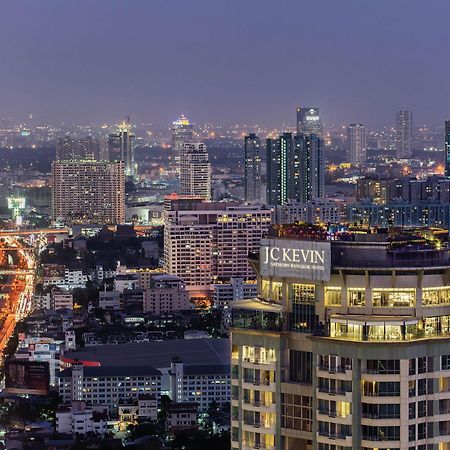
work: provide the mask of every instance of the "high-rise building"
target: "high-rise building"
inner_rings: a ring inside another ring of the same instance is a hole
[[[190,198],[184,198],[174,195],[167,198],[164,213],[164,268],[166,272],[177,276],[184,280],[190,292],[209,292],[210,286],[215,277],[253,277],[254,274],[248,262],[248,252],[258,250],[261,239],[267,231],[271,222],[271,210],[257,205],[239,205],[235,203],[212,203]]]
[[[211,166],[206,146],[203,142],[186,142],[182,148],[180,156],[180,171],[179,175],[180,185],[180,195],[185,196],[193,196],[202,198],[206,200],[211,200]]]
[[[181,115],[182,116],[172,123],[172,149],[173,149],[176,161],[180,161],[180,156],[186,142],[190,142],[193,141],[193,126],[185,116]]]
[[[56,160],[60,161],[101,160],[101,146],[100,141],[89,136],[84,138],[75,138],[67,135],[58,139],[56,151]]]
[[[52,215],[54,221],[69,223],[81,223],[85,222],[112,224],[122,223],[125,218],[125,185],[124,162],[74,161],[67,161],[61,162],[55,161],[52,165]]]
[[[323,131],[323,127],[321,121],[319,113],[319,108],[315,107],[297,107],[297,134],[315,134],[321,136]]]
[[[109,155],[109,161],[123,161],[125,165],[125,175],[130,178],[135,178],[137,174],[137,170],[135,162],[135,135],[132,131],[132,126],[128,116],[118,127],[118,131],[109,135],[108,143]]]
[[[413,128],[412,119],[412,112],[407,110],[401,110],[396,113],[396,157],[399,159],[406,158],[410,158],[412,154],[412,126]]]
[[[366,154],[367,144],[366,131],[365,127],[361,124],[350,124],[347,129],[347,137],[348,155],[349,161],[353,164],[360,164],[366,162]]]
[[[324,176],[325,170],[325,164],[323,152],[323,140],[315,134],[294,136],[290,133],[285,133],[277,139],[267,139],[266,149],[267,153],[267,200],[270,205],[282,205],[292,199],[302,203],[324,196],[325,186]]]
[[[450,120],[446,120],[445,123],[445,175],[447,178],[450,177]]]
[[[262,199],[261,198],[262,193],[261,190],[261,143],[259,137],[252,133],[244,137],[245,163],[245,201],[249,203],[261,203]]]
[[[430,229],[423,232],[401,230],[398,235],[374,233],[346,232],[341,235],[326,228],[301,225],[288,225],[262,243],[260,254],[253,262],[258,271],[259,299],[237,301],[232,304],[232,334],[231,449],[261,448],[277,450],[410,449],[445,449],[449,447],[450,423],[448,412],[450,408],[450,291],[447,280],[450,263],[448,247],[436,239],[429,239]]]

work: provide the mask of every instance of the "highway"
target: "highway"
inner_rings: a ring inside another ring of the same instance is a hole
[[[30,248],[17,237],[12,235],[0,237],[0,273],[2,281],[0,281],[0,287],[5,299],[2,301],[0,309],[0,352],[2,352],[13,332],[17,322],[25,317],[30,313],[31,305],[31,300],[34,293],[35,271],[35,261]]]

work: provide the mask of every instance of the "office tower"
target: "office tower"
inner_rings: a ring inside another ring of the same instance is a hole
[[[290,225],[273,232],[273,238],[262,241],[259,258],[253,260],[259,275],[260,299],[242,300],[232,304],[232,389],[231,393],[232,449],[250,448],[291,449],[445,449],[449,446],[450,424],[448,413],[450,409],[450,291],[447,280],[450,263],[448,249],[437,240],[429,241],[426,231],[422,234],[404,229],[396,235],[350,232],[340,235],[324,227]]]
[[[367,146],[366,131],[365,127],[361,124],[350,124],[347,129],[347,137],[348,155],[349,161],[353,164],[360,164],[366,162],[366,150]]]
[[[69,223],[85,223],[114,224],[123,223],[125,216],[125,185],[124,162],[72,161],[54,162],[52,166],[52,215],[54,221]]]
[[[101,159],[101,150],[100,141],[89,136],[84,138],[75,138],[67,135],[58,139],[56,151],[56,160],[60,161],[91,160],[97,160]]]
[[[399,159],[406,158],[410,158],[412,154],[412,112],[407,110],[401,110],[396,113],[396,157]]]
[[[261,203],[261,157],[260,153],[261,149],[261,145],[259,137],[252,133],[244,137],[245,163],[245,201],[249,203]]]
[[[446,120],[445,123],[445,177],[450,177],[450,120]]]
[[[206,146],[203,142],[190,142],[183,145],[180,156],[180,173],[179,177],[180,183],[180,195],[185,196],[194,196],[207,200],[211,200],[211,167]]]
[[[118,132],[109,135],[108,143],[109,155],[109,161],[123,161],[125,164],[125,176],[131,178],[135,178],[137,174],[137,170],[135,162],[135,135],[132,131],[132,127],[128,116],[118,127]]]
[[[313,107],[297,107],[297,134],[316,134],[321,136],[323,131],[323,127],[320,118],[319,112],[319,108]]]
[[[324,175],[325,171],[323,149],[323,141],[316,134],[292,136],[292,133],[285,133],[277,139],[267,139],[266,147],[267,153],[267,200],[270,205],[282,205],[292,199],[302,203],[324,196],[325,186]]]
[[[180,160],[180,156],[185,143],[193,141],[193,126],[183,114],[182,116],[172,123],[172,148],[174,152],[175,158],[178,162]]]
[[[235,203],[212,203],[190,198],[184,198],[174,195],[166,198],[164,217],[164,268],[166,272],[182,278],[191,294],[198,292],[209,294],[210,285],[215,277],[253,277],[254,274],[248,262],[248,252],[258,250],[261,239],[267,231],[271,221],[271,210],[257,205],[239,205]]]

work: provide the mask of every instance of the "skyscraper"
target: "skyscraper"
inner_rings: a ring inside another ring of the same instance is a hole
[[[58,139],[56,153],[56,160],[61,161],[100,160],[101,158],[101,146],[100,141],[89,136],[84,138],[76,138],[67,135]]]
[[[112,224],[123,223],[125,218],[125,185],[124,162],[92,161],[55,161],[52,165],[52,212],[53,220],[66,223],[81,223],[86,222]]]
[[[261,239],[267,231],[271,223],[271,210],[258,205],[241,205],[234,203],[205,202],[198,199],[180,197],[175,195],[166,198],[164,216],[164,268],[166,272],[178,276],[184,280],[190,292],[209,291],[212,282],[215,277],[235,277],[254,278],[254,273],[248,262],[248,253],[259,249]]]
[[[367,144],[366,135],[366,131],[365,127],[361,124],[350,124],[347,129],[347,139],[348,153],[349,161],[353,164],[360,164],[365,162],[366,158],[366,150]]]
[[[305,135],[301,134],[294,136],[290,133],[285,133],[277,139],[267,139],[266,147],[267,153],[267,200],[270,205],[283,205],[291,199],[302,203],[324,196],[324,171],[323,140],[315,134]]]
[[[313,107],[297,107],[297,134],[316,134],[321,136],[323,129],[319,113],[319,108]]]
[[[118,127],[118,131],[109,135],[108,143],[109,155],[109,161],[123,161],[125,164],[125,175],[130,178],[136,178],[137,172],[135,162],[135,135],[132,131],[132,127],[128,116]]]
[[[176,161],[180,161],[180,155],[185,143],[193,141],[193,126],[185,116],[181,115],[182,116],[172,123],[172,146],[175,156]]]
[[[427,244],[427,233],[403,229],[396,235],[379,233],[335,235],[331,240],[328,228],[292,224],[271,233],[271,239],[262,239],[259,256],[252,261],[258,273],[259,299],[234,301],[232,305],[231,398],[231,449],[307,450],[382,449],[448,449],[450,430],[449,412],[450,370],[450,291],[446,277],[450,268],[449,251],[438,241]]]
[[[410,158],[412,154],[412,112],[407,110],[401,110],[396,113],[396,157],[399,159],[406,158]]]
[[[446,177],[450,177],[450,120],[446,120],[445,123],[445,175]]]
[[[183,147],[180,154],[180,195],[185,196],[194,196],[207,200],[211,200],[211,167],[206,146],[203,142],[186,142]]]
[[[261,157],[260,153],[261,149],[261,145],[259,137],[252,133],[244,137],[245,163],[245,201],[249,203],[259,203],[262,201],[261,196]]]

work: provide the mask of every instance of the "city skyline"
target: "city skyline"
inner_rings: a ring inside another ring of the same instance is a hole
[[[22,120],[30,112],[37,123],[84,120],[114,121],[126,114],[132,115],[134,122],[148,121],[161,126],[172,122],[180,112],[201,122],[231,123],[249,121],[269,125],[294,122],[291,111],[301,104],[319,106],[324,123],[363,123],[371,126],[392,125],[392,111],[407,109],[414,111],[418,123],[439,124],[449,116],[446,105],[450,99],[450,92],[445,90],[446,59],[440,60],[440,70],[430,71],[429,64],[419,64],[426,55],[445,54],[449,42],[445,19],[450,11],[450,5],[433,1],[433,8],[424,9],[419,1],[378,2],[375,6],[353,1],[338,4],[327,0],[302,4],[286,0],[281,7],[270,2],[247,2],[236,8],[199,1],[193,5],[178,2],[176,15],[172,4],[136,1],[132,7],[123,3],[99,1],[94,4],[82,0],[75,5],[64,5],[51,1],[39,5],[26,1],[5,7],[9,19],[3,28],[0,49],[9,63],[0,76],[0,93],[3,99],[0,115]],[[300,15],[318,20],[303,20],[299,39],[293,39],[291,31]],[[265,63],[285,59],[282,71],[277,64]],[[315,71],[302,70],[305,64],[314,64]],[[117,64],[124,53],[128,64]],[[278,26],[274,28],[271,21],[278,16]],[[122,22],[131,25],[124,28]]]

